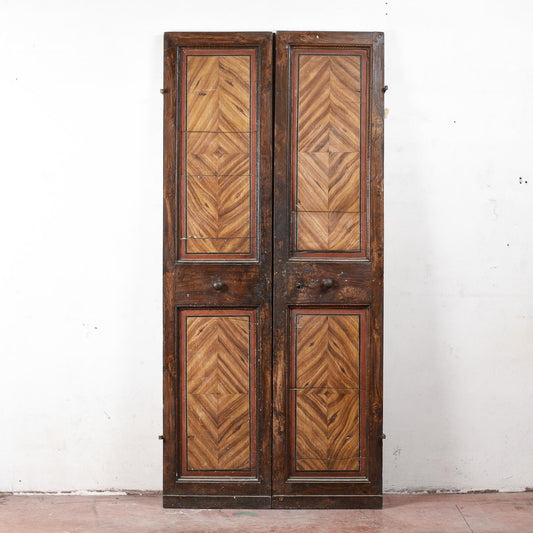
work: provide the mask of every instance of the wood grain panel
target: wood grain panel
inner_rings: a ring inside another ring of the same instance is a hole
[[[184,258],[199,259],[210,259],[253,258],[255,247],[254,231],[255,227],[255,147],[257,143],[255,127],[255,93],[257,89],[255,55],[253,50],[191,50],[184,53],[182,63],[185,73],[182,90],[183,103],[181,115],[182,175],[183,185],[180,189],[182,219],[180,233],[180,249]]]
[[[251,467],[251,420],[250,389],[252,348],[251,317],[249,312],[199,312],[185,312],[183,319],[185,369],[186,373],[186,422],[185,426],[186,450],[186,471],[249,471]]]
[[[296,397],[296,471],[327,471],[350,470],[355,471],[359,469],[359,390],[348,389],[319,388],[295,391]]]
[[[362,247],[361,224],[361,79],[361,55],[332,52],[309,53],[301,51],[294,54],[296,65],[295,96],[297,113],[295,120],[294,150],[295,164],[294,174],[295,244],[295,252],[329,252],[354,253],[360,252]]]
[[[247,176],[241,177],[225,176],[188,177],[187,196],[187,252],[192,253],[209,253],[213,252],[224,253],[230,252],[237,253],[245,253],[250,251],[250,184]]]
[[[359,214],[346,212],[298,212],[297,229],[299,237],[298,241],[300,250],[328,252],[332,250],[342,250],[346,251],[358,249],[360,240],[359,237],[360,219]]]
[[[359,129],[360,57],[355,55],[340,55],[336,52],[329,54],[299,54],[298,117],[298,152],[359,152]]]
[[[302,211],[338,211],[359,212],[360,206],[359,181],[359,156],[354,153],[337,153],[319,152],[315,153],[299,152],[298,157],[298,197],[297,210]]]
[[[187,60],[187,131],[225,132],[242,131],[250,131],[250,123],[251,111],[250,106],[251,76],[250,55],[188,55]]]
[[[291,371],[291,396],[294,433],[294,452],[293,463],[295,472],[321,472],[358,471],[360,467],[360,343],[361,312],[327,310],[293,310],[293,363]]]
[[[296,360],[297,364],[296,387],[301,388],[314,388],[318,387],[339,388],[357,388],[359,377],[359,315],[297,314],[296,319]]]
[[[188,132],[187,137],[187,176],[207,176],[211,175],[222,176],[248,176],[250,172],[250,134],[246,132],[220,133],[203,132]]]

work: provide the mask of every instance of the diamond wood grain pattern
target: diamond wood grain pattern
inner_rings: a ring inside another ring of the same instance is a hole
[[[187,176],[249,176],[250,167],[250,134],[245,132],[225,133],[211,133],[189,132],[187,136]]]
[[[361,250],[360,221],[361,217],[360,176],[361,59],[359,55],[317,54],[308,54],[300,53],[298,59],[296,158],[296,251],[342,252],[355,252]]]
[[[295,427],[295,459],[296,471],[357,471],[360,465],[359,406],[359,360],[360,318],[358,314],[313,313],[308,315],[302,312],[294,315],[295,338],[293,383]]]
[[[181,238],[185,241],[185,254],[200,254],[204,256],[223,256],[226,260],[228,255],[252,254],[253,212],[253,190],[255,179],[252,175],[253,157],[252,106],[253,77],[252,54],[227,54],[214,50],[207,52],[198,52],[187,55],[185,63],[186,75],[183,142],[185,155],[185,186],[182,191],[185,220]]]
[[[188,470],[207,471],[249,470],[251,466],[250,453],[251,435],[250,386],[250,329],[251,325],[249,316],[186,316],[186,415],[187,464]]]

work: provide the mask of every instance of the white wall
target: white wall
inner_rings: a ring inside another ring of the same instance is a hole
[[[167,30],[381,30],[386,32],[386,108],[386,153],[385,482],[385,489],[522,489],[533,484],[533,217],[531,205],[533,190],[532,137],[533,37],[529,28],[533,10],[529,1],[467,2],[316,0],[247,2],[153,0],[147,1],[0,0],[0,243],[0,491],[111,489],[158,489],[161,485],[161,330],[162,120],[162,33]]]

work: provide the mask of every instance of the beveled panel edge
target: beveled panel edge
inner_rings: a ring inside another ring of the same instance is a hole
[[[337,484],[342,483],[356,483],[362,484],[370,482],[369,478],[363,475],[362,476],[344,477],[339,477],[333,476],[329,477],[325,476],[321,477],[312,477],[314,476],[305,477],[304,479],[306,483],[333,483]],[[301,483],[303,479],[299,476],[295,476],[291,475],[286,481],[286,483]]]
[[[206,483],[223,483],[228,482],[232,483],[237,482],[256,483],[260,483],[259,478],[255,476],[241,477],[236,478],[231,476],[221,476],[209,476],[208,478],[204,476],[192,476],[180,477],[176,479],[177,484]]]

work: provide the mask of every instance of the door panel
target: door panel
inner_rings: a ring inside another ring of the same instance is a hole
[[[255,442],[253,438],[255,431],[255,409],[252,403],[255,398],[255,311],[229,310],[189,310],[181,312],[180,331],[182,362],[180,387],[182,394],[180,418],[183,444],[181,470],[184,475],[222,475],[229,473],[251,476],[255,474]]]
[[[180,192],[181,217],[180,234],[180,254],[183,259],[225,260],[232,259],[254,259],[256,255],[256,149],[259,132],[255,126],[257,119],[257,61],[255,48],[229,49],[225,48],[211,49],[185,48],[181,54],[180,66],[183,78],[181,84],[181,99],[180,136],[183,174]]]
[[[296,308],[291,311],[290,409],[291,477],[342,473],[354,476],[363,474],[361,452],[360,420],[366,406],[361,405],[360,384],[366,380],[360,371],[365,369],[363,337],[360,332],[365,330],[365,311]]]
[[[268,33],[166,33],[165,52],[164,313],[164,505],[169,507],[270,507],[271,417],[271,327],[272,211],[271,121],[272,35]]]
[[[380,507],[381,503],[382,255],[382,38],[382,34],[278,32],[276,39],[275,173],[274,264],[273,461],[273,507]]]
[[[293,192],[292,210],[294,223],[292,253],[308,257],[331,257],[339,254],[348,258],[364,255],[364,225],[366,183],[362,184],[361,175],[366,176],[361,167],[361,145],[365,146],[361,123],[365,122],[367,91],[366,83],[368,63],[365,51],[321,48],[294,49],[291,55],[292,87],[291,109],[292,133],[291,143]]]

